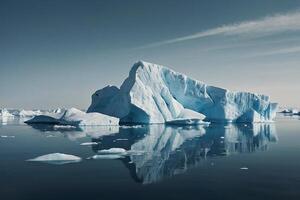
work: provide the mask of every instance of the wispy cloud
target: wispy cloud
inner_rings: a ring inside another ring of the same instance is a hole
[[[154,47],[186,41],[206,37],[218,35],[251,35],[256,36],[264,34],[272,34],[289,31],[296,31],[300,30],[300,11],[296,12],[270,16],[257,20],[251,21],[247,21],[233,24],[225,25],[218,27],[206,30],[193,34],[185,36],[163,41],[158,42],[146,45],[139,48],[149,48]]]
[[[273,50],[263,52],[253,55],[254,57],[257,56],[271,56],[276,55],[285,54],[300,53],[300,46],[296,46],[294,47],[290,47],[284,48]]]

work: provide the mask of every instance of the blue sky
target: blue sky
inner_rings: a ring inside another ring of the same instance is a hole
[[[87,1],[65,0],[0,0],[0,72],[1,76],[0,91],[0,107],[19,108],[43,108],[70,107],[87,108],[90,103],[90,97],[93,92],[109,84],[115,84],[119,86],[126,77],[132,64],[138,60],[142,60],[168,66],[206,83],[234,90],[248,91],[270,95],[272,100],[284,106],[300,107],[300,1],[288,0],[283,1],[267,0],[238,0],[218,1],[214,0],[200,1],[180,1],[172,0],[158,1],[126,0]]]

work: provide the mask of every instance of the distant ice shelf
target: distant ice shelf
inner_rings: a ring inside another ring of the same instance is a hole
[[[63,113],[55,113],[47,115],[39,115],[29,120],[25,121],[25,123],[30,124],[50,124],[57,125],[54,127],[59,128],[65,128],[62,126],[66,126],[66,128],[73,128],[73,126],[88,126],[109,125],[118,125],[119,123],[119,119],[117,118],[98,113],[86,113],[82,111],[75,108],[72,108],[67,110]]]

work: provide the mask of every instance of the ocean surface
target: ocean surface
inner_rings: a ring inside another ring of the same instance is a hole
[[[0,200],[20,200],[101,199],[105,200],[114,199],[139,199],[172,200],[181,199],[186,200],[201,199],[244,200],[251,199],[276,200],[300,200],[300,118],[280,115],[274,123],[262,124],[212,124],[208,126],[189,127],[185,126],[181,127],[160,125],[136,126],[87,127],[83,128],[37,125],[31,126],[24,124],[22,119],[1,119],[0,124]],[[51,153],[63,153],[77,156],[82,158],[81,162],[61,161],[33,162],[27,160]],[[113,148],[122,148],[127,152],[106,152],[101,151]]]

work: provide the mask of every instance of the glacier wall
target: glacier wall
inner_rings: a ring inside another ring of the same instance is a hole
[[[163,123],[177,119],[184,109],[189,109],[205,115],[206,121],[217,122],[267,122],[272,121],[276,114],[277,107],[277,103],[271,103],[269,96],[255,94],[247,92],[233,92],[226,89],[210,86],[206,84],[188,77],[184,74],[178,73],[166,67],[142,61],[139,61],[133,65],[128,77],[123,83],[120,88],[113,86],[108,86],[95,92],[92,97],[92,103],[88,109],[88,112],[97,112],[120,118],[120,123]]]

